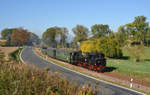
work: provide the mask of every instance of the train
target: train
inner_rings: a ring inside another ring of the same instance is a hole
[[[106,67],[106,59],[104,54],[99,52],[85,53],[84,52],[84,56],[81,51],[73,50],[64,49],[52,48],[43,48],[45,47],[41,48],[42,53],[49,56],[50,57],[54,58],[55,59],[63,61],[71,64],[74,65],[86,68],[93,71],[99,72],[103,72]]]

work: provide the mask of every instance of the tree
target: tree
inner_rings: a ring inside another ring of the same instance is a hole
[[[12,30],[14,29],[9,29],[7,28],[1,31],[1,35],[2,39],[3,39],[7,41],[6,44],[9,45],[11,44],[10,40],[11,42],[11,38]]]
[[[105,54],[107,57],[114,58],[118,58],[122,57],[123,53],[122,55],[122,51],[120,47],[118,42],[116,41],[118,40],[113,39],[110,37],[105,37],[101,38],[97,39],[97,40],[96,44],[97,42],[96,47],[97,52],[101,52]]]
[[[12,33],[12,29],[6,29],[8,28],[5,29],[1,31],[1,35],[2,39],[7,40],[9,39]]]
[[[53,27],[49,28],[43,33],[42,38],[43,42],[47,45],[51,47],[56,48],[57,47],[57,43],[56,38],[58,34],[59,28],[57,27]]]
[[[145,44],[146,46],[150,46],[150,28],[149,26],[148,32],[146,34],[145,40],[146,38]]]
[[[148,31],[149,25],[147,21],[146,23],[146,17],[144,16],[139,16],[135,17],[134,21],[128,24],[126,24],[126,32],[127,30],[130,36],[130,39],[134,41],[140,42],[141,44],[145,44],[144,43],[146,40],[146,35]]]
[[[100,52],[104,53],[107,57],[114,58],[118,58],[122,57],[123,53],[122,55],[122,51],[120,47],[119,46],[118,42],[114,39],[113,39],[110,37],[102,37],[104,38],[100,38],[92,40],[83,41],[80,46],[80,48],[83,53],[90,52]]]
[[[15,45],[19,45],[19,46],[24,44],[28,42],[29,40],[29,33],[27,32],[28,31],[22,28],[16,28],[14,29],[13,30],[11,36],[11,42],[17,44]]]
[[[80,45],[80,49],[83,53],[90,52],[88,53],[93,52],[97,52],[96,47],[96,41],[92,40],[86,40],[88,41],[83,41]]]
[[[39,45],[40,43],[40,39],[35,33],[29,32],[29,38],[28,45],[33,45],[34,44]]]
[[[74,41],[74,45],[78,46],[77,45],[78,42],[79,44],[83,41],[87,40],[89,31],[88,28],[85,27],[81,25],[78,25],[72,29],[73,33],[75,34]]]
[[[68,34],[68,32],[67,28],[63,27],[64,28],[60,28],[60,33],[61,37],[60,41],[60,45],[64,47],[66,43],[66,39]]]
[[[125,29],[125,26],[120,26],[118,29],[118,31],[115,35],[115,37],[117,40],[120,46],[124,46],[126,43],[127,38],[128,40],[128,33]]]
[[[52,27],[50,28],[49,28],[43,33],[42,38],[43,42],[47,45],[54,48],[61,46],[59,47],[64,47],[66,43],[66,39],[68,34],[68,32],[67,28],[63,27]]]
[[[108,25],[98,24],[96,24],[91,27],[91,31],[93,36],[93,38],[99,38],[104,37],[109,35],[110,30]]]
[[[149,26],[147,21],[146,23],[146,17],[142,16],[138,16],[134,18],[136,19],[133,21],[133,24],[136,30],[134,31],[137,31],[137,35],[135,36],[137,36],[137,40],[140,41],[142,42],[140,43],[145,43],[143,42],[147,39],[145,39],[147,31],[148,33],[148,28]]]

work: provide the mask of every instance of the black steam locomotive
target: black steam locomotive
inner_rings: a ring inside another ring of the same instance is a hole
[[[47,55],[53,58],[63,61],[67,62],[71,64],[79,66],[92,70],[100,72],[104,70],[106,66],[106,61],[105,57],[103,53],[97,53],[99,52],[93,53],[85,53],[85,55],[83,56],[81,51],[76,51],[63,49],[51,48],[42,48],[41,51],[42,49],[42,53]]]

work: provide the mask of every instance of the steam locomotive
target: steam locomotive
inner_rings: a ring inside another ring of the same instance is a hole
[[[92,70],[99,72],[101,72],[105,69],[106,65],[106,60],[104,55],[105,54],[96,52],[94,53],[85,53],[85,56],[84,54],[83,56],[81,51],[76,51],[64,49],[52,48],[42,48],[41,50],[43,54],[47,55],[51,57],[62,61],[67,62],[71,64],[86,68]]]

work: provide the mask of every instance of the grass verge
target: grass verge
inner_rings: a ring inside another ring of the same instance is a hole
[[[10,53],[9,54],[10,59],[14,60],[15,61],[20,61],[20,60],[19,56],[21,52],[21,51],[25,48],[21,47],[16,50]]]

